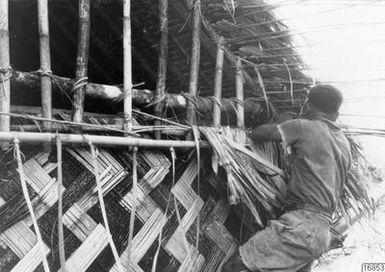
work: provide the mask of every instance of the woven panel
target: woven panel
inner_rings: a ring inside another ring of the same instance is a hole
[[[132,191],[132,157],[129,151],[99,150],[97,163],[111,232],[123,265],[127,268],[129,220],[132,207],[136,207],[136,218],[131,256],[131,271],[150,271],[158,246],[159,235],[162,235],[158,261],[157,271],[215,271],[228,255],[235,250],[237,242],[224,225],[231,210],[225,201],[218,201],[208,194],[209,177],[201,178],[200,190],[207,192],[202,194],[196,191],[198,168],[194,158],[187,164],[178,161],[175,184],[172,183],[171,163],[168,157],[160,152],[144,150],[138,153],[138,169],[139,177],[137,189]],[[101,219],[99,202],[97,197],[95,180],[92,171],[92,159],[89,149],[66,149],[63,161],[63,187],[61,191],[63,195],[63,223],[65,231],[66,264],[68,271],[119,271],[112,256],[108,241],[108,235]],[[44,252],[47,256],[52,271],[60,271],[56,222],[58,190],[56,178],[56,162],[46,154],[40,153],[28,159],[23,165],[33,200],[35,211],[44,242]],[[1,245],[19,260],[13,264],[13,271],[42,271],[41,254],[29,215],[25,213],[24,217],[0,234]],[[8,199],[2,199],[2,208],[6,207]],[[199,243],[196,240],[199,225]],[[9,266],[3,265],[4,269],[10,270]],[[7,261],[2,258],[0,265]]]

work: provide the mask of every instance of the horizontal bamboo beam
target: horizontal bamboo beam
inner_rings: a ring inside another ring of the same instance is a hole
[[[123,146],[132,146],[154,148],[196,148],[196,143],[193,141],[162,140],[157,140],[140,138],[130,137],[117,137],[111,136],[89,135],[67,134],[42,133],[25,132],[0,132],[0,142],[11,142],[17,139],[22,143],[55,143],[58,136],[63,144],[88,144],[91,142],[96,145],[112,147]],[[199,146],[202,148],[208,148],[209,146],[206,141],[201,141]]]
[[[90,127],[86,124],[82,125],[70,125],[52,124],[51,127],[52,131],[59,132],[71,132],[74,128],[81,127],[83,133],[104,132],[108,133],[118,132],[117,130],[121,130],[122,134],[124,129],[123,125],[116,125],[112,124],[108,125],[104,125],[99,127]],[[162,126],[158,127],[150,126],[135,126],[134,124],[132,133],[139,133],[136,131],[142,132],[142,131],[147,133],[160,131],[160,133],[170,135],[185,135],[186,131],[190,131],[190,129],[178,127],[174,126],[175,127]],[[43,130],[36,125],[10,125],[11,131],[32,132],[40,132]]]
[[[117,86],[106,85],[93,83],[87,83],[86,94],[89,98],[98,99],[113,102],[122,100],[123,94],[122,89]],[[40,78],[38,74],[25,72],[13,71],[12,83],[15,87],[19,87],[36,89],[40,88]],[[133,89],[133,103],[137,106],[144,106],[152,103],[155,99],[155,92],[145,89]],[[176,109],[185,109],[189,99],[187,95],[168,93],[165,97],[165,106]],[[70,95],[73,84],[73,80],[62,77],[55,76],[52,81],[53,89],[57,94],[63,91]],[[244,100],[245,114],[257,114],[263,111],[264,105],[255,98],[249,98]],[[196,109],[202,113],[207,113],[212,111],[215,101],[216,100],[205,97],[201,97],[197,96],[195,99]],[[237,104],[233,99],[227,99],[225,98],[221,100],[221,110],[227,112],[233,112]]]

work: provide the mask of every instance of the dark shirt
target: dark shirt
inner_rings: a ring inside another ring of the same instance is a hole
[[[284,146],[288,148],[290,168],[288,189],[286,206],[291,207],[306,208],[324,213],[330,216],[335,210],[341,195],[347,172],[350,166],[351,160],[350,146],[348,141],[339,127],[333,122],[326,120],[315,120],[295,119],[283,123],[277,126],[282,137]]]

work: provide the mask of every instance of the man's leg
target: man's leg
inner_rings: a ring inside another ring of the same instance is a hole
[[[243,262],[238,250],[227,260],[222,269],[222,272],[250,272]]]

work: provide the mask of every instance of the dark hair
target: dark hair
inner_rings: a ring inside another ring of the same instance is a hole
[[[339,90],[333,86],[320,84],[313,87],[309,90],[308,100],[310,103],[312,105],[319,110],[326,113],[337,113],[343,101],[343,96],[340,90]]]

